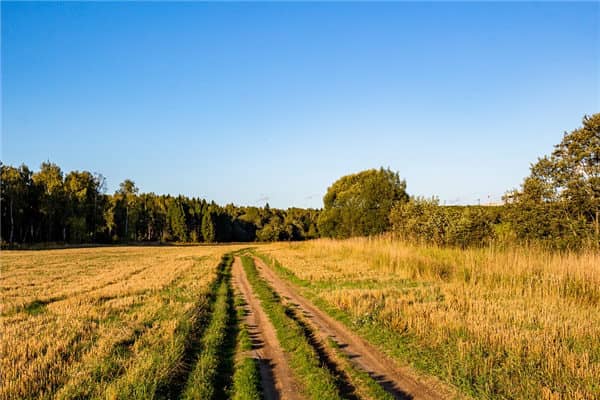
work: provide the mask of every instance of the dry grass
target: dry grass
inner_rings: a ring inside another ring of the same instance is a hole
[[[590,399],[600,397],[600,253],[556,253],[520,248],[500,250],[494,248],[463,250],[413,246],[387,238],[376,239],[322,240],[291,244],[275,244],[261,250],[278,259],[281,265],[309,284],[309,289],[323,300],[346,314],[354,327],[404,362],[410,362],[418,368],[441,377],[477,397]]]
[[[35,251],[2,251],[2,273],[0,278],[2,339],[0,345],[0,399],[35,398],[71,398],[75,397],[100,398],[146,398],[178,365],[185,339],[184,335],[195,309],[206,301],[210,285],[216,279],[216,268],[223,253],[237,247],[203,246],[199,247],[116,247]]]

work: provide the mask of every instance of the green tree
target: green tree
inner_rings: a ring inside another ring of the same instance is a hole
[[[124,208],[125,212],[124,219],[124,236],[125,240],[130,240],[130,226],[135,227],[138,217],[135,208],[137,204],[137,195],[139,190],[135,185],[134,181],[127,179],[121,183],[118,190],[115,194],[118,199]]]
[[[448,241],[447,235],[450,227],[449,214],[445,209],[440,206],[438,198],[427,199],[416,197],[407,202],[398,202],[392,209],[390,213],[390,220],[393,232],[404,239],[419,243],[429,243],[439,245],[445,245]]]
[[[41,164],[39,172],[33,174],[32,179],[35,185],[39,187],[41,191],[41,213],[46,223],[47,231],[47,241],[51,241],[59,239],[66,240],[66,226],[64,222],[65,208],[65,196],[63,184],[63,174],[59,166],[53,163],[45,162]],[[57,231],[63,235],[55,235]]]
[[[257,238],[260,241],[266,241],[264,242],[286,240],[287,238],[286,225],[285,227],[279,219],[275,218],[267,224],[264,225],[261,229],[256,232]]]
[[[3,239],[8,238],[9,243],[14,243],[16,234],[20,237],[24,236],[25,230],[25,224],[31,185],[31,173],[27,167],[23,165],[19,168],[15,168],[11,166],[1,165],[0,182],[0,187],[3,221],[8,221],[9,229],[8,235],[5,234],[3,228]]]
[[[472,246],[483,246],[489,243],[493,239],[494,235],[492,222],[489,216],[481,206],[468,206],[462,208],[460,212],[453,218],[449,218],[451,225],[449,226],[447,243],[464,248]]]
[[[72,242],[92,241],[96,242],[176,240],[217,242],[267,240],[300,240],[319,236],[316,226],[319,211],[292,208],[285,211],[273,208],[266,204],[264,208],[252,207],[241,207],[231,204],[221,207],[213,202],[209,204],[203,199],[147,193],[140,193],[133,180],[124,180],[113,195],[107,195],[104,176],[86,171],[71,171],[65,175],[57,165],[49,162],[42,164],[40,171],[33,173],[24,165],[19,168],[4,165],[0,162],[1,169],[0,190],[0,238],[2,242],[23,243],[28,239],[32,242],[61,240]]]
[[[216,207],[216,241],[221,242],[230,242],[232,239],[232,219],[234,216],[236,211],[232,208],[228,211],[219,207]]]
[[[91,239],[95,228],[95,217],[99,187],[99,182],[97,178],[88,171],[72,171],[65,176],[64,185],[65,195],[67,200],[66,219],[69,241],[74,242],[79,242]]]
[[[329,187],[324,198],[324,208],[318,219],[318,228],[320,233],[326,236],[339,237],[347,237],[365,235],[374,235],[386,231],[389,227],[389,213],[394,204],[407,201],[406,182],[400,179],[399,174],[388,169],[379,168],[367,170],[340,178]]]
[[[521,190],[511,192],[505,197],[509,204],[508,215],[518,236],[523,239],[539,239],[565,246],[577,246],[591,240],[597,247],[600,243],[600,113],[583,117],[583,126],[569,133],[565,133],[562,140],[555,148],[551,155],[540,158],[531,168],[531,175],[524,180]]]
[[[169,203],[167,214],[167,217],[170,228],[171,233],[175,240],[182,241],[188,241],[188,230],[184,210],[182,204],[182,200],[178,198],[176,199],[172,199]]]
[[[217,214],[213,208],[209,207],[207,211],[203,214],[202,225],[202,235],[205,242],[211,243],[216,241],[216,232]]]

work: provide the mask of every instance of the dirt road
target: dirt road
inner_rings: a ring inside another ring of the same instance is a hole
[[[303,312],[312,328],[323,340],[329,337],[335,340],[358,368],[367,372],[391,394],[397,399],[441,399],[452,398],[457,395],[434,379],[427,379],[419,377],[409,368],[399,366],[392,360],[372,345],[361,338],[341,323],[337,321],[316,307],[298,293],[297,289],[281,278],[259,258],[255,258],[255,263],[261,275],[275,290],[281,296],[296,305]]]
[[[272,399],[297,400],[302,399],[285,355],[277,339],[275,329],[262,308],[261,303],[253,293],[240,261],[239,257],[235,257],[232,270],[234,289],[242,295],[247,304],[245,320],[253,345],[254,358],[258,359],[264,398],[268,400]]]

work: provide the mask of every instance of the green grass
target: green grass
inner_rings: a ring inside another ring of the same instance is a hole
[[[28,304],[24,307],[25,312],[28,314],[33,316],[41,314],[45,312],[46,308],[47,302],[39,300],[34,300],[34,301]]]
[[[200,339],[208,334],[208,322],[218,307],[220,291],[232,259],[229,255],[225,255],[217,268],[217,277],[205,292],[197,293],[182,291],[176,287],[176,282],[158,293],[163,306],[148,320],[140,321],[139,328],[142,332],[135,330],[123,342],[119,342],[109,356],[94,366],[96,373],[91,375],[100,378],[93,384],[94,389],[91,393],[85,386],[64,392],[64,398],[73,398],[74,391],[87,398],[146,399],[150,398],[167,399],[179,397],[183,390],[186,379],[190,374],[189,366],[196,360],[201,349]],[[195,302],[194,306],[190,312],[174,314],[172,303]],[[174,331],[171,338],[164,338],[158,332],[174,323]],[[136,349],[136,359],[129,358],[130,350],[134,345]]]
[[[260,300],[264,310],[275,327],[278,339],[283,349],[290,357],[290,366],[302,385],[304,393],[309,399],[321,400],[340,399],[341,397],[335,383],[335,379],[327,368],[323,367],[315,350],[307,340],[301,327],[286,314],[287,310],[269,285],[260,277],[252,259],[247,256],[241,256],[242,263],[249,281]]]
[[[328,343],[329,348],[336,354],[336,359],[340,365],[348,375],[352,382],[360,398],[374,400],[393,400],[394,396],[389,393],[366,372],[355,367],[351,362],[349,356],[342,352],[337,342],[329,338]]]
[[[416,341],[407,334],[400,334],[378,323],[375,318],[367,318],[357,319],[345,312],[331,305],[319,297],[309,282],[301,279],[284,267],[275,259],[257,252],[252,253],[258,257],[273,268],[278,275],[298,287],[302,296],[309,300],[317,307],[352,330],[391,357],[405,361],[410,359],[410,365],[420,371],[430,375],[443,376],[445,371],[440,370],[440,365],[437,361],[442,355],[431,349],[419,347]],[[365,384],[374,388],[373,384],[367,381],[368,376],[362,376],[357,369],[356,374],[350,374],[352,378],[358,380],[357,386],[364,386]],[[468,393],[472,390],[472,382],[464,382],[460,387]],[[361,380],[365,380],[363,384],[359,384]]]
[[[233,385],[231,398],[235,400],[257,400],[261,399],[260,377],[258,364],[258,360],[251,357],[252,343],[246,326],[243,322],[244,312],[243,306],[244,304],[242,299],[238,297],[236,301],[237,318],[239,329],[237,341],[237,358],[233,378]]]
[[[162,305],[156,312],[123,331],[106,356],[93,360],[86,368],[87,373],[63,386],[54,397],[58,399],[87,398],[92,399],[103,399],[109,395],[115,398],[126,399],[141,399],[151,397],[170,397],[166,393],[172,391],[172,383],[178,370],[176,366],[180,363],[186,352],[190,352],[193,339],[201,334],[202,328],[210,313],[215,281],[207,292],[183,294],[175,298],[171,298],[171,294],[179,283],[175,281],[169,286],[157,293],[155,297],[161,301]],[[159,346],[151,337],[152,330],[159,329],[162,324],[166,324],[173,321],[177,324],[173,338],[166,347]],[[191,313],[174,313],[173,303],[195,303]],[[121,324],[121,316],[111,315],[100,323],[107,325]],[[135,360],[132,358],[134,345],[138,348],[138,355]],[[136,304],[125,313],[129,314],[142,304]],[[222,264],[217,268],[223,268]]]
[[[337,342],[330,338],[324,343],[320,344],[321,348],[321,352],[324,352],[322,359],[327,359],[332,370],[335,370],[338,381],[338,386],[346,385],[345,388],[352,398],[358,398],[366,400],[393,400],[394,396],[389,393],[366,372],[357,368],[350,362],[350,358],[343,352]],[[288,314],[303,328],[305,337],[315,337],[315,333],[302,314],[297,308],[288,308]]]
[[[157,294],[163,304],[148,320],[140,321],[132,331],[124,334],[107,356],[90,365],[89,377],[84,384],[63,388],[58,397],[67,398],[166,399],[178,398],[185,399],[210,399],[226,397],[231,384],[236,338],[238,331],[230,279],[230,271],[233,258],[230,254],[225,254],[217,268],[217,276],[205,292],[197,293],[181,290],[175,282]],[[191,312],[174,314],[172,303],[196,302]],[[174,324],[174,331],[170,340],[163,340],[156,332],[169,324]],[[132,349],[135,345],[136,357],[132,359]]]
[[[199,357],[188,378],[186,386],[181,398],[187,400],[196,399],[205,400],[223,397],[227,389],[228,373],[224,373],[228,368],[227,364],[232,355],[228,353],[228,339],[232,332],[232,316],[233,308],[232,301],[233,295],[230,280],[230,272],[232,261],[231,255],[226,255],[224,259],[226,264],[223,270],[210,322],[201,341],[201,349]]]

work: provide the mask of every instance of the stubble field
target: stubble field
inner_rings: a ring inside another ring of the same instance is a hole
[[[0,398],[142,398],[162,389],[168,389],[170,375],[176,371],[193,323],[208,311],[208,296],[217,274],[217,266],[224,251],[219,247],[101,247],[97,248],[2,252],[2,274],[0,282],[2,294],[1,321],[2,325]]]
[[[304,294],[329,311],[401,363],[408,363],[420,371],[437,376],[475,397],[496,398],[600,399],[600,256],[597,252],[575,253],[560,253],[531,249],[444,249],[411,245],[389,238],[361,239],[341,241],[323,239],[304,243],[274,244],[263,250],[280,274],[304,289]]]
[[[0,399],[49,398],[141,399],[294,398],[302,399],[501,398],[591,399],[600,397],[600,256],[596,253],[554,253],[530,249],[444,249],[414,246],[387,238],[252,245],[208,246],[109,247],[32,251],[2,251],[0,285],[2,304],[0,319],[2,325]]]

